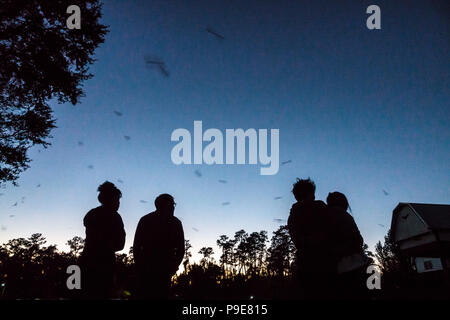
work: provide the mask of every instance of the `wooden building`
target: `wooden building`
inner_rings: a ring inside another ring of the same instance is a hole
[[[450,205],[436,204],[404,203],[399,203],[393,212],[391,226],[391,235],[393,240],[398,246],[400,250],[402,258],[406,259],[413,270],[421,274],[439,271],[448,279],[450,263]]]

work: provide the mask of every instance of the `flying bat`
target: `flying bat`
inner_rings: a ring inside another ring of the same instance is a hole
[[[157,67],[161,73],[167,77],[170,75],[164,62],[158,58],[149,56],[145,56],[144,59],[146,64],[148,68],[155,67]]]
[[[159,67],[160,72],[167,77],[169,77],[170,74],[169,73],[164,63],[158,65]]]
[[[230,202],[224,202],[223,201],[222,206],[226,206],[230,204]]]
[[[194,172],[197,177],[202,177],[202,175],[200,171],[199,170],[195,170],[195,172]]]
[[[94,166],[92,165],[88,165],[88,169],[94,169]]]
[[[120,183],[122,183],[124,182],[120,179],[116,180]]]
[[[385,196],[388,196],[390,194],[385,190],[384,189],[382,190]]]
[[[385,226],[382,224],[378,224],[379,226],[384,228]]]
[[[121,116],[124,114],[118,111],[114,111],[115,114],[120,117]]]
[[[280,163],[282,164],[280,165],[284,165],[292,162],[292,160],[288,160]]]
[[[193,227],[192,228],[195,232],[199,232],[199,230],[197,228]]]
[[[218,180],[219,184],[220,183],[226,184],[228,182],[225,180]]]
[[[147,201],[145,200],[140,200],[141,203],[147,203]]]
[[[129,141],[131,138],[132,137],[126,135],[124,136],[125,140]]]
[[[224,40],[225,38],[224,36],[220,34],[215,31],[209,26],[204,29],[209,33],[213,35],[221,40]]]
[[[78,146],[83,146],[84,144],[82,141],[78,141]]]
[[[281,219],[275,218],[277,219],[273,219],[274,222],[279,223],[284,223],[287,221],[285,219]]]
[[[273,199],[277,200],[282,199],[282,197],[280,196],[278,196]]]

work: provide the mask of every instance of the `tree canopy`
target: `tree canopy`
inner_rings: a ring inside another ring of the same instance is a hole
[[[105,39],[107,28],[99,22],[101,15],[101,3],[97,0],[59,0],[55,1],[39,0],[3,0],[0,9],[0,184],[9,181],[15,183],[21,173],[28,168],[31,160],[28,156],[28,149],[34,145],[49,146],[50,131],[55,127],[55,120],[48,102],[54,98],[60,103],[70,102],[75,106],[83,95],[82,82],[92,77],[88,70],[89,65],[94,62],[94,51]],[[81,29],[68,29],[65,21],[70,15],[65,12],[70,5],[77,5],[81,10]]]

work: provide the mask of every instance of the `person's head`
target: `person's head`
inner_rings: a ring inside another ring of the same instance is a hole
[[[296,182],[293,186],[292,192],[294,196],[297,201],[311,201],[315,200],[315,191],[316,187],[315,184],[310,178],[306,179],[298,179],[298,177]]]
[[[327,204],[328,206],[337,207],[344,209],[346,212],[350,207],[348,201],[346,197],[343,193],[337,192],[331,192],[333,193],[329,193],[327,199]]]
[[[121,191],[112,183],[108,181],[106,181],[98,187],[98,193],[99,191],[98,199],[100,203],[104,206],[116,211],[118,210],[120,203],[120,199],[122,195]]]
[[[155,206],[158,212],[160,212],[164,214],[173,215],[174,213],[175,205],[174,198],[169,194],[160,194],[155,200]]]

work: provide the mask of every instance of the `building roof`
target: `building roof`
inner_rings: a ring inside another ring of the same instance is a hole
[[[450,230],[450,205],[444,204],[434,204],[412,203],[399,203],[393,212],[393,222],[395,221],[394,216],[405,206],[409,206],[413,211],[419,215],[421,219],[425,222],[429,229],[434,230]]]

